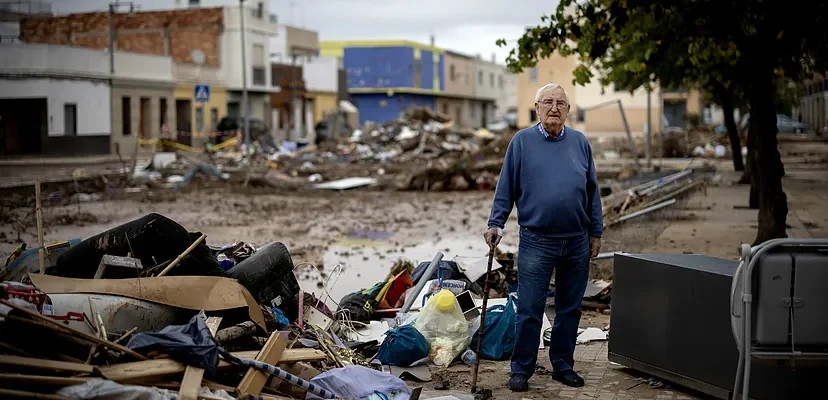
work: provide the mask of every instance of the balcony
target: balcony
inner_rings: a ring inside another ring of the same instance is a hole
[[[186,63],[173,63],[173,77],[175,81],[190,83],[204,83],[223,84],[223,77],[218,67],[198,66],[194,64]]]
[[[266,71],[265,67],[252,67],[252,81],[253,85],[263,86],[266,85]]]

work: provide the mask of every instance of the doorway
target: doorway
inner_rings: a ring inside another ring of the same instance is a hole
[[[665,100],[663,105],[664,115],[668,123],[668,127],[685,127],[686,125],[685,117],[687,108],[686,100]]]
[[[139,128],[139,134],[142,139],[149,139],[152,137],[151,108],[151,102],[150,98],[142,97],[140,99]]]
[[[182,144],[189,145],[192,143],[192,101],[188,99],[176,99],[176,131],[177,141]]]
[[[33,99],[0,99],[0,155],[31,155],[42,154],[42,139],[46,137],[47,115],[47,99],[43,98]]]

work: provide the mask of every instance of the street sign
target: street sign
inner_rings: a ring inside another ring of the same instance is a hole
[[[209,101],[210,97],[210,89],[209,85],[196,85],[194,88],[194,93],[195,101],[199,103],[205,103]]]

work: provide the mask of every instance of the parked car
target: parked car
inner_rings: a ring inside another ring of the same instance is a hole
[[[807,125],[802,122],[793,120],[792,118],[786,115],[782,114],[777,114],[777,128],[780,133],[797,133],[804,134],[807,129]]]

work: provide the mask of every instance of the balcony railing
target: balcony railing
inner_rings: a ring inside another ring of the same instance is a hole
[[[265,85],[266,83],[265,67],[253,67],[252,81],[254,85]]]

